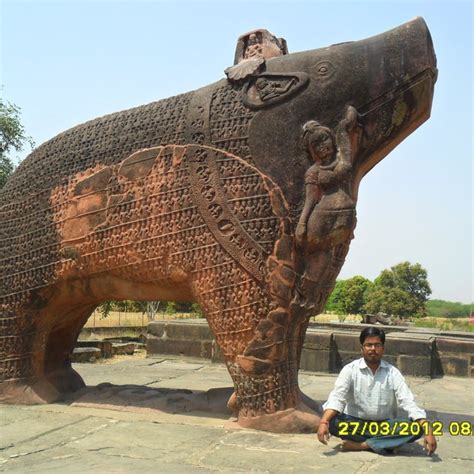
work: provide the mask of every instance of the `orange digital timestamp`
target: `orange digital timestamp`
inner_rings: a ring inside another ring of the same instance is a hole
[[[356,421],[343,421],[338,423],[339,436],[359,435],[380,436],[391,436],[395,435],[402,436],[414,436],[427,435],[431,432],[434,436],[442,436],[447,433],[453,436],[473,436],[473,425],[468,421],[453,421],[446,423],[440,421],[426,422],[421,424],[415,421],[402,421],[398,420],[386,421]]]

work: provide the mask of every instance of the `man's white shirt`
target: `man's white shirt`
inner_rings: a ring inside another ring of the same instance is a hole
[[[403,408],[411,419],[415,420],[426,417],[426,412],[416,405],[413,394],[407,385],[403,376],[397,368],[382,360],[374,375],[362,357],[346,365],[341,371],[327,401],[323,406],[324,409],[332,409],[356,417],[369,420],[384,420],[397,417],[399,407]]]

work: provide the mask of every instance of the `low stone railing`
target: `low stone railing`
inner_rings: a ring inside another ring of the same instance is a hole
[[[377,325],[387,331],[384,360],[396,366],[406,375],[428,377],[437,377],[445,375],[463,377],[474,377],[474,334],[407,327],[383,326]],[[331,373],[338,373],[345,364],[360,357],[359,333],[367,325],[361,324],[346,325],[342,324],[326,324],[322,327],[312,323],[307,331],[301,359],[301,369],[311,371]],[[222,356],[205,319],[188,321],[156,321],[148,324],[147,355],[165,354],[182,355],[205,358],[214,361],[223,361]]]

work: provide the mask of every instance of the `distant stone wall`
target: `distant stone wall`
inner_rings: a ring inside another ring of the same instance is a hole
[[[451,376],[466,377],[474,377],[474,337],[468,333],[420,330],[415,328],[404,328],[389,326],[387,330],[385,349],[385,360],[399,368],[404,375],[427,377]],[[311,371],[331,373],[338,373],[345,364],[360,357],[359,333],[366,325],[347,328],[341,328],[336,324],[320,328],[313,325],[307,331],[301,359],[301,369]],[[183,355],[203,358],[219,361],[223,360],[207,323],[200,320],[191,321],[156,321],[148,324],[147,347],[147,355],[162,354]]]
[[[159,354],[184,355],[189,356],[210,359],[214,362],[223,362],[224,360],[215,340],[206,321],[193,320],[193,322],[187,321],[157,321],[149,323],[148,328],[146,348],[148,355]]]
[[[95,339],[106,337],[120,337],[125,335],[138,337],[147,333],[147,326],[117,326],[115,327],[83,327],[79,336],[79,339],[86,339],[90,338]]]

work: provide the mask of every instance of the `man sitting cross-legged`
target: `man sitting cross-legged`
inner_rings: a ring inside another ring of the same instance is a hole
[[[424,435],[424,444],[428,455],[433,454],[437,447],[436,440],[426,419],[426,413],[416,405],[413,395],[399,370],[381,359],[384,353],[385,333],[378,328],[370,327],[363,330],[360,335],[361,351],[363,357],[350,363],[343,368],[327,401],[323,406],[324,412],[317,434],[320,443],[327,444],[329,433],[343,439],[343,450],[371,450],[381,454],[385,450],[390,452],[406,443],[412,442]],[[403,408],[411,419],[397,417],[397,407]]]

